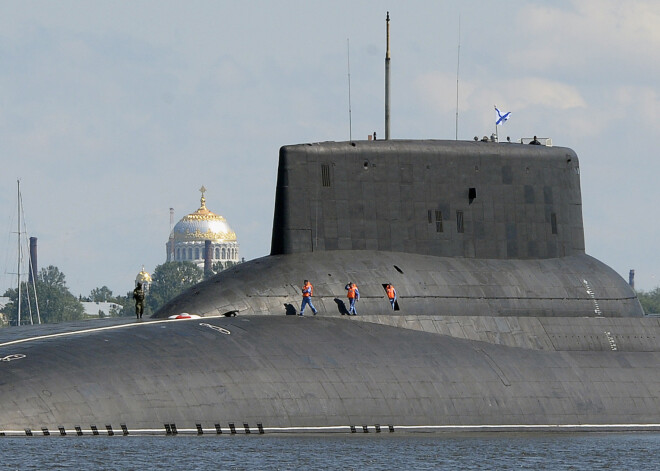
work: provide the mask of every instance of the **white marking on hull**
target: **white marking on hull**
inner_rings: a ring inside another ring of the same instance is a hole
[[[13,355],[8,355],[2,358],[0,358],[0,361],[5,362],[13,361],[14,360],[21,359],[26,357],[26,355],[22,354],[11,354]]]
[[[136,328],[136,327],[167,323],[196,320],[192,318],[190,319],[171,319],[136,323],[132,323],[109,326],[87,329],[64,332],[31,337],[0,343],[0,347],[25,343],[38,340],[78,335],[88,333],[128,328]],[[206,316],[207,319],[224,317],[225,316]]]
[[[617,346],[614,338],[609,331],[606,331],[605,333],[607,337],[612,351],[617,351]]]
[[[582,281],[586,289],[587,294],[590,296],[594,305],[594,313],[598,316],[602,316],[602,311],[601,311],[597,300],[596,299],[594,291],[591,288],[587,280],[583,279]]]
[[[201,323],[198,325],[202,326],[207,327],[211,329],[219,332],[223,334],[230,335],[231,333],[230,331],[221,327],[205,323]]]
[[[390,424],[380,424],[379,428],[383,434],[405,431],[410,433],[429,432],[545,432],[552,431],[573,432],[606,431],[616,432],[625,431],[660,431],[660,424],[504,424],[500,425],[492,424],[458,425],[392,425],[393,432],[389,431]],[[376,425],[368,425],[365,432],[363,423],[354,425],[318,426],[263,427],[264,433],[365,433],[374,433],[378,431]],[[164,428],[151,428],[133,429],[126,427],[130,435],[166,435]],[[235,426],[235,433],[231,433],[229,427],[222,427],[222,435],[235,435],[247,434],[245,427]],[[7,436],[25,436],[27,428],[23,430],[0,430],[0,434]],[[199,430],[195,428],[177,428],[177,434],[198,434]],[[204,434],[217,435],[216,428],[202,428]],[[58,426],[50,430],[50,436],[61,436]],[[66,436],[77,436],[76,429],[65,429]],[[81,429],[82,435],[93,435],[93,429]],[[251,434],[259,433],[258,427],[248,427]],[[31,433],[38,436],[45,435],[41,430],[35,429]],[[107,436],[107,432],[101,429],[97,429],[99,436]],[[121,430],[116,430],[113,436],[119,437],[124,436]]]

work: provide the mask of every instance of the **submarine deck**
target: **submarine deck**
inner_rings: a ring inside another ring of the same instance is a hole
[[[61,326],[21,329],[30,335],[3,336],[0,345],[0,393],[6,402],[0,414],[0,433],[21,435],[30,430],[85,427],[123,424],[132,434],[163,430],[163,424],[177,424],[180,430],[212,429],[216,423],[227,432],[229,424],[248,424],[248,430],[258,424],[267,432],[350,430],[350,426],[392,425],[396,430],[473,430],[585,429],[655,429],[660,423],[660,384],[655,381],[660,352],[643,342],[634,347],[634,331],[627,340],[620,333],[637,323],[651,336],[660,332],[659,319],[626,319],[566,318],[565,327],[577,335],[579,326],[591,326],[593,335],[601,328],[610,328],[617,350],[608,342],[575,343],[565,348],[550,336],[536,349],[503,345],[507,330],[523,319],[493,320],[492,329],[499,328],[499,342],[468,339],[465,325],[462,337],[439,333],[445,328],[451,329],[451,319],[415,317],[396,327],[379,323],[376,317],[246,316],[180,320],[118,321],[91,330],[88,323],[77,323],[68,335]]]

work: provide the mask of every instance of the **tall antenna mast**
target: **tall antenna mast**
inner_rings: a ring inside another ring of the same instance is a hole
[[[389,23],[390,19],[388,10],[386,20],[386,35],[387,45],[385,63],[385,140],[389,140],[390,136],[390,28]]]
[[[460,57],[460,16],[459,14],[458,31],[458,40],[457,63],[457,68],[456,91],[456,111],[455,136],[455,140],[458,140],[458,128],[459,106],[459,79]]]
[[[350,45],[349,38],[347,38],[347,55],[348,77],[348,100],[349,122],[349,141],[352,141],[352,126],[351,103],[351,91],[350,68]]]

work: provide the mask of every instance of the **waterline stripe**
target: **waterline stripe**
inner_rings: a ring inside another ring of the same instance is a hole
[[[635,431],[660,431],[660,424],[514,424],[504,425],[483,424],[481,425],[393,425],[394,431],[421,432],[437,431],[442,432],[519,432],[523,431],[536,432],[552,432],[620,431],[624,430]],[[364,425],[343,426],[302,426],[280,427],[263,427],[264,432],[278,433],[293,433],[297,432],[310,433],[320,433],[337,432],[350,433],[355,429],[358,434],[365,433],[363,429]],[[128,428],[129,435],[166,435],[164,428],[156,428],[132,429]],[[7,436],[26,436],[26,430],[0,430],[0,434]],[[187,435],[200,433],[197,428],[178,428],[177,434]],[[204,435],[218,435],[215,428],[203,428]],[[380,425],[381,433],[386,434],[390,433],[388,424]],[[247,435],[243,427],[236,427],[235,435]],[[77,436],[76,430],[65,429],[67,436]],[[59,428],[53,428],[49,435],[60,436]],[[43,432],[39,429],[34,429],[31,433],[35,436],[42,436]],[[250,434],[259,434],[258,427],[249,427]],[[92,429],[81,429],[84,435],[93,435]],[[367,425],[368,432],[376,432],[376,425]],[[223,435],[233,435],[227,427],[223,427]],[[117,428],[113,436],[123,436],[122,430]],[[98,435],[107,436],[106,430],[98,429]]]

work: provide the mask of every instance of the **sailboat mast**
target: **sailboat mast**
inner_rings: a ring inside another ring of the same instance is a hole
[[[18,209],[17,207],[18,218],[17,216],[18,224],[18,232],[17,230],[18,237],[18,241],[17,274],[18,296],[17,301],[18,305],[17,322],[17,326],[21,325],[21,259],[21,224],[20,226],[21,218],[21,213],[20,190],[20,179],[17,179],[17,201]]]

